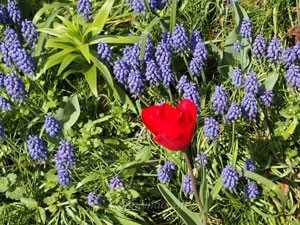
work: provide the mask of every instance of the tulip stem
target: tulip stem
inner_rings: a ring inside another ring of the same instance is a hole
[[[198,189],[197,188],[194,175],[193,173],[193,169],[190,161],[186,151],[184,150],[182,150],[183,155],[185,159],[186,163],[187,164],[189,173],[191,178],[192,184],[193,189],[197,204],[198,204],[200,211],[203,211],[203,206],[199,197]]]

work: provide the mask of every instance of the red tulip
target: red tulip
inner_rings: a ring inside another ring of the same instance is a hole
[[[168,104],[164,104],[160,106],[150,106],[142,110],[142,120],[146,127],[155,135],[154,140],[163,146],[171,150],[176,150],[174,151],[182,150],[189,146],[194,133],[197,115],[197,108],[195,104],[191,101],[187,99],[183,99],[178,105],[176,109]]]

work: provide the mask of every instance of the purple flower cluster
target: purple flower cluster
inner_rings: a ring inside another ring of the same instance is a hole
[[[94,192],[90,192],[88,195],[88,205],[92,207],[97,206],[101,206],[103,201],[102,198],[98,196],[99,195]]]
[[[117,80],[120,84],[124,84],[128,82],[127,81],[130,71],[130,65],[124,60],[118,59],[115,63],[113,68],[113,72]]]
[[[252,172],[256,172],[257,169],[255,165],[254,164],[253,160],[250,158],[248,160],[247,158],[244,164],[244,169],[247,170],[251,171]]]
[[[34,135],[30,135],[29,137],[28,144],[28,149],[29,153],[33,159],[39,163],[40,163],[43,161],[47,161],[49,153],[48,152],[45,144],[38,136]]]
[[[172,46],[174,50],[182,54],[186,54],[188,52],[189,48],[189,38],[188,33],[185,28],[183,24],[176,24],[173,35],[172,36],[172,42],[173,46]]]
[[[6,8],[2,7],[1,3],[0,6],[0,24],[5,25],[8,21],[9,18],[8,13]]]
[[[158,170],[158,176],[159,180],[163,183],[169,183],[171,180],[176,174],[178,169],[176,164],[171,161],[167,161],[164,165],[160,166],[160,168]]]
[[[204,136],[210,140],[214,141],[214,140],[219,138],[220,127],[218,121],[211,117],[210,118],[206,118],[204,121]]]
[[[292,64],[288,69],[286,72],[285,76],[287,85],[290,85],[291,88],[299,88],[300,86],[300,67],[298,65]]]
[[[241,32],[241,36],[242,38],[246,38],[249,41],[252,36],[252,29],[251,22],[249,18],[243,18],[240,31]]]
[[[117,175],[116,177],[113,177],[110,181],[110,182],[109,186],[110,190],[114,190],[122,188],[124,188],[124,184]]]
[[[105,42],[101,42],[101,40],[98,44],[97,48],[97,52],[99,57],[99,61],[104,62],[106,64],[107,64],[114,60],[113,59],[112,52],[110,46]]]
[[[7,6],[7,10],[10,21],[15,24],[20,24],[22,20],[22,13],[20,9],[16,4],[16,1],[14,0],[8,0]]]
[[[238,40],[234,43],[233,47],[234,51],[238,53],[243,49],[242,43]]]
[[[146,7],[144,1],[145,0],[126,0],[127,4],[131,7],[132,7],[133,11],[137,13],[137,15],[141,15],[141,14],[146,12]],[[149,5],[152,12],[154,12],[157,10],[155,9],[160,9],[164,8],[166,4],[171,4],[171,0],[148,0]]]
[[[255,97],[253,93],[246,93],[243,98],[241,105],[241,108],[243,117],[249,119],[251,121],[253,121],[258,115],[258,105],[256,101]]]
[[[205,169],[206,168],[210,167],[209,166],[209,160],[205,153],[202,151],[201,150],[199,155],[198,153],[195,158],[195,164],[198,169],[202,168],[201,167],[201,158],[203,161]]]
[[[224,89],[224,85],[219,85],[221,86],[217,86],[215,91],[212,97],[213,108],[215,111],[215,115],[219,115],[219,114],[223,115],[227,112],[228,106],[228,95],[225,88]]]
[[[11,106],[9,100],[5,98],[0,96],[0,107],[4,113],[9,111],[11,110]]]
[[[146,73],[145,71],[146,80],[149,81],[150,86],[154,84],[155,83],[159,85],[161,80],[162,80],[162,76],[161,71],[156,63],[154,59],[150,59],[150,60],[146,62]]]
[[[188,174],[184,176],[182,183],[182,191],[185,192],[185,196],[186,194],[187,196],[193,194],[194,190],[193,192],[192,182],[190,174]]]
[[[57,139],[58,135],[61,135],[62,133],[62,128],[58,120],[57,120],[52,116],[49,114],[48,113],[45,117],[45,121],[44,126],[46,130],[47,133],[52,137],[56,137]]]
[[[244,77],[241,69],[236,67],[236,68],[233,69],[232,80],[232,84],[236,87],[234,88],[238,88],[241,87],[244,83]]]
[[[227,164],[222,173],[222,183],[225,189],[227,189],[231,192],[233,192],[237,187],[239,179],[239,176],[236,170],[229,164]]]
[[[201,41],[200,40],[202,39],[199,39],[198,43],[197,43],[193,53],[193,57],[190,63],[190,71],[191,75],[200,76],[201,74],[201,72],[207,60],[208,56],[208,50],[205,44]]]
[[[26,99],[27,97],[27,91],[25,90],[25,86],[21,79],[17,76],[14,74],[9,74],[4,77],[4,84],[6,88],[7,93],[11,96],[14,101],[18,103],[21,99]]]
[[[294,48],[292,46],[291,48],[287,48],[284,53],[283,55],[283,59],[282,60],[285,65],[289,66],[295,63],[297,59],[297,56]]]
[[[191,50],[194,51],[195,51],[196,46],[198,43],[203,41],[202,38],[202,37],[199,31],[198,30],[194,30],[192,34],[191,41]]]
[[[245,187],[244,189],[244,193],[246,198],[254,199],[258,197],[259,195],[259,189],[257,185],[253,182],[249,182]]]
[[[84,18],[84,20],[85,22],[93,20],[92,19],[92,5],[90,1],[88,0],[78,0],[77,9],[77,11],[82,18]]]
[[[22,45],[18,38],[18,34],[11,28],[7,28],[4,33],[6,41],[7,42],[1,42],[0,40],[0,51],[3,55],[3,60],[7,67],[11,68],[13,65],[18,71],[22,71],[24,74],[29,75],[33,75],[36,69],[35,70],[35,65],[32,57],[27,53],[25,49]]]
[[[25,21],[22,21],[22,27],[21,31],[23,35],[23,36],[26,40],[26,45],[30,47],[34,47],[36,45],[39,34],[38,33],[36,30],[37,29],[35,25],[34,25],[32,21],[25,19]]]
[[[1,120],[0,121],[0,140],[4,140],[2,139],[7,136],[7,135],[4,129],[4,126]]]
[[[252,50],[253,56],[254,57],[259,58],[257,59],[261,59],[264,56],[266,55],[266,41],[263,34],[258,34],[260,35],[257,35],[254,41]]]
[[[154,60],[154,54],[155,54],[153,41],[152,40],[149,34],[147,37],[145,49],[143,60],[143,62],[148,62],[146,61]]]
[[[272,39],[268,46],[267,51],[267,59],[268,57],[270,62],[279,63],[281,59],[282,53],[283,50],[282,50],[280,42],[280,39],[276,38],[272,38]]]
[[[246,93],[250,93],[257,94],[258,92],[259,87],[259,83],[256,73],[254,71],[250,71],[248,74],[247,78],[246,76],[245,87]]]
[[[55,156],[55,165],[58,172],[57,177],[59,182],[61,186],[64,186],[69,188],[71,183],[73,182],[73,180],[70,176],[70,172],[73,170],[73,166],[76,165],[76,157],[75,152],[73,148],[69,142],[65,141],[61,141],[59,144],[58,151],[56,155]]]
[[[272,90],[265,90],[260,97],[260,99],[261,103],[268,107],[270,107],[274,102],[274,94]]]
[[[238,120],[241,114],[241,107],[235,102],[233,102],[229,108],[227,113],[226,120],[232,123],[233,122]]]

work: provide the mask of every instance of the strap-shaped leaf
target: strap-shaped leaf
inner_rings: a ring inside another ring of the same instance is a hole
[[[99,11],[96,15],[92,24],[93,27],[95,27],[99,28],[99,30],[93,31],[93,35],[95,35],[101,32],[106,22],[110,12],[114,3],[114,0],[106,0],[106,1]]]
[[[97,85],[97,67],[94,65],[92,65],[87,71],[82,74],[84,74],[87,81],[93,94],[97,97],[98,96]]]
[[[60,66],[58,71],[58,75],[60,75],[69,65],[71,63],[78,57],[80,56],[77,54],[68,54],[63,60]]]
[[[158,188],[164,198],[169,204],[176,212],[181,218],[185,224],[190,225],[202,225],[202,219],[195,213],[194,213],[185,207],[182,202],[179,201],[168,189],[164,184],[158,184]]]
[[[88,62],[89,64],[90,62],[90,53],[89,44],[80,44],[78,47],[80,51],[85,58]]]
[[[90,45],[97,44],[100,42],[98,41],[104,41],[109,44],[114,44],[112,43],[121,44],[133,44],[139,41],[140,39],[140,37],[138,36],[120,36],[114,35],[116,36],[110,35],[97,35],[92,38],[91,39],[89,42]]]
[[[63,50],[50,56],[45,64],[43,68],[43,71],[45,71],[54,66],[61,63],[65,57],[69,54],[75,50],[73,49],[66,49],[64,50]]]

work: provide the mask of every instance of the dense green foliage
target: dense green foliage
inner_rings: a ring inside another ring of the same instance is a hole
[[[170,224],[300,224],[300,218],[300,144],[300,125],[299,88],[292,88],[286,81],[287,66],[270,62],[265,57],[261,60],[253,57],[252,44],[257,34],[263,33],[268,44],[274,36],[280,38],[283,50],[295,45],[295,37],[287,34],[300,20],[299,1],[285,0],[264,0],[243,1],[229,7],[226,0],[208,0],[174,1],[160,10],[152,12],[147,4],[148,12],[137,15],[124,0],[105,0],[91,1],[93,6],[93,19],[86,23],[77,12],[77,1],[28,1],[18,0],[23,17],[33,21],[39,32],[37,45],[31,48],[25,44],[20,25],[0,23],[0,39],[5,42],[5,30],[9,27],[16,29],[27,51],[34,59],[36,70],[33,76],[27,76],[18,70],[6,66],[4,56],[0,50],[0,74],[15,73],[24,83],[29,96],[17,103],[2,87],[0,95],[10,100],[12,110],[0,113],[0,117],[6,134],[0,142],[0,224],[11,224]],[[133,95],[127,86],[118,82],[114,75],[113,67],[116,60],[123,57],[124,46],[141,43],[140,59],[144,58],[147,36],[151,36],[154,46],[158,45],[165,31],[173,32],[176,24],[183,24],[190,36],[195,29],[199,31],[208,50],[208,58],[200,76],[189,76],[192,53],[172,55],[174,83],[169,86],[145,83],[145,92],[138,96]],[[170,151],[156,143],[141,121],[141,110],[147,106],[159,104],[164,101],[175,107],[184,97],[177,91],[176,84],[185,74],[195,83],[200,95],[201,111],[198,115],[195,133],[187,152],[194,166],[196,154],[203,150],[209,158],[210,166],[206,169],[202,162],[200,168],[195,167],[194,172],[204,210],[200,212],[193,195],[187,196],[181,191],[182,179],[189,172],[181,151]],[[228,94],[229,101],[241,103],[245,92],[244,88],[236,89],[230,80],[235,67],[240,67],[245,75],[255,70],[260,84],[260,91],[273,90],[275,100],[271,107],[266,107],[259,101],[258,117],[254,122],[241,118],[235,123],[228,123],[225,116],[215,116],[212,97],[217,86],[223,84]],[[55,159],[61,141],[69,141],[75,150],[76,162],[71,174],[73,181],[68,189],[58,183]],[[38,163],[29,154],[28,140],[30,135],[36,135],[44,141],[49,153],[49,160]],[[239,183],[237,189],[231,192],[222,186],[222,172],[227,164],[231,164],[239,174]],[[158,170],[168,159],[179,167],[171,183],[162,184],[157,177]],[[211,142],[204,134],[204,122],[207,117],[216,117],[220,124],[219,138]],[[58,138],[49,136],[44,125],[46,114],[51,114],[62,125],[62,133]],[[98,60],[97,45],[102,40],[111,46],[114,62],[105,63]],[[250,42],[240,36],[240,30],[243,18],[250,18],[252,25],[252,38]],[[251,180],[258,185],[260,194],[256,199],[245,198],[244,186]],[[91,207],[88,203],[89,192],[96,192],[103,200],[101,206]],[[124,182],[124,188],[110,190],[110,179],[117,176]],[[251,157],[257,168],[256,173],[244,170],[244,162]],[[243,50],[239,53],[234,52],[233,45],[237,39],[243,44]],[[2,0],[2,6],[6,8],[7,2]]]

